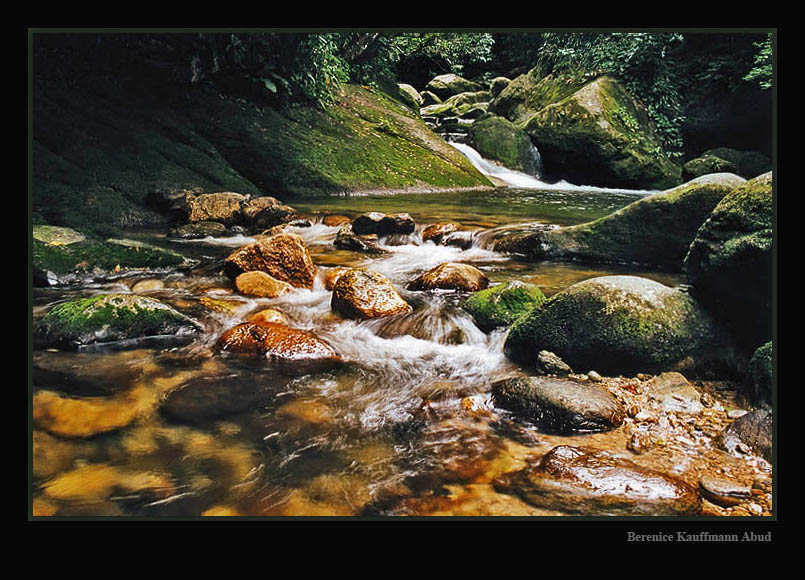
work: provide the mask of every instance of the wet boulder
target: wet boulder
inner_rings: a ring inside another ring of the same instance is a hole
[[[518,495],[532,505],[559,510],[570,513],[623,516],[695,516],[701,512],[701,499],[697,489],[679,478],[644,468],[610,453],[585,447],[559,446],[552,449],[535,466],[498,478],[494,485],[498,491]]]
[[[440,99],[444,100],[454,95],[467,92],[476,92],[482,90],[483,87],[477,83],[463,78],[455,74],[450,73],[441,75],[435,77],[426,85],[425,89],[437,95]]]
[[[722,199],[699,229],[689,248],[684,264],[688,279],[697,298],[730,326],[749,349],[754,349],[771,339],[772,321],[772,284],[773,212],[772,173],[767,173],[748,182],[732,191]]]
[[[569,260],[593,263],[638,263],[681,271],[686,254],[699,229],[719,202],[729,193],[746,182],[738,176],[727,173],[702,177],[675,188],[639,199],[615,212],[591,222],[562,228],[545,228],[525,234],[513,234],[498,241],[495,246],[496,251],[509,251],[526,255],[531,260]]]
[[[354,234],[361,236],[374,234],[380,236],[385,236],[395,234],[410,234],[415,230],[416,224],[409,214],[403,213],[388,215],[378,212],[370,212],[362,215],[355,219],[352,224],[352,230]]]
[[[369,234],[359,235],[354,232],[353,225],[348,223],[343,225],[337,233],[333,243],[336,248],[370,254],[384,254],[389,251],[379,246],[379,239],[377,234]]]
[[[344,224],[351,223],[352,219],[346,216],[342,215],[328,215],[323,217],[322,224],[329,227],[343,226]]]
[[[253,357],[264,357],[286,374],[302,374],[330,369],[341,363],[341,358],[330,345],[311,333],[272,322],[263,322],[257,323],[247,322],[236,326],[223,333],[216,343],[217,348],[222,352]]]
[[[621,425],[625,416],[625,411],[619,402],[607,391],[599,386],[567,379],[543,377],[518,377],[496,382],[492,386],[492,394],[495,404],[532,423],[542,430],[550,433],[567,434],[582,432],[594,432],[611,430]]]
[[[350,269],[340,275],[334,286],[331,302],[332,310],[348,318],[364,319],[395,315],[409,312],[413,309],[399,294],[388,279],[383,275],[373,271],[364,269]]]
[[[221,223],[210,221],[200,221],[179,226],[169,232],[169,237],[181,239],[197,239],[209,237],[218,237],[226,235],[227,231],[227,227]]]
[[[269,298],[275,298],[282,294],[293,290],[293,286],[285,282],[275,279],[270,275],[262,271],[249,271],[239,275],[235,281],[235,285],[240,293],[249,296]]]
[[[229,192],[219,192],[217,193],[208,193],[188,196],[186,200],[187,221],[193,223],[207,221],[217,222],[227,226],[242,222],[242,207],[249,199],[248,195]]]
[[[508,326],[520,317],[541,304],[547,299],[537,286],[517,281],[513,281],[474,293],[463,303],[462,308],[473,316],[476,325],[484,331],[488,331],[501,326]]]
[[[357,235],[362,235],[379,234],[381,221],[387,216],[380,212],[367,212],[356,218],[352,223],[352,232]]]
[[[545,167],[551,169],[548,177],[565,179],[571,182],[610,187],[622,187],[638,189],[665,189],[682,183],[682,170],[664,153],[661,142],[654,130],[646,109],[635,100],[623,86],[611,77],[603,76],[588,83],[565,99],[546,106],[532,115],[523,127],[541,154]]]
[[[442,223],[430,224],[423,229],[421,233],[421,237],[424,242],[431,241],[435,244],[439,244],[446,235],[460,230],[460,224],[453,222],[444,222]]]
[[[510,121],[502,117],[491,115],[472,124],[468,131],[468,144],[474,148],[485,158],[494,160],[511,169],[535,175],[539,169],[538,160],[530,138],[525,132]]]
[[[723,432],[719,434],[716,440],[718,446],[731,453],[755,454],[771,462],[773,454],[773,416],[769,410],[757,410],[744,415],[732,422]]]
[[[37,347],[49,347],[76,348],[95,343],[103,343],[158,336],[191,337],[202,328],[199,323],[161,302],[151,298],[129,294],[106,294],[75,300],[57,305],[35,323],[34,339]]]
[[[594,369],[610,375],[675,370],[701,376],[735,376],[738,372],[738,359],[729,339],[718,323],[688,294],[648,279],[632,276],[607,276],[587,280],[573,285],[552,297],[519,319],[512,325],[504,346],[505,354],[516,361],[529,366],[533,365],[537,353],[542,350],[552,351],[573,368]]]
[[[312,288],[316,275],[316,270],[304,241],[300,236],[293,234],[281,233],[268,237],[259,239],[255,242],[242,247],[232,252],[225,261],[224,272],[230,279],[234,279],[244,272],[255,271],[263,271],[278,280],[286,282],[297,288]]]
[[[407,286],[409,290],[433,290],[438,289],[455,290],[467,292],[474,292],[486,288],[489,283],[488,277],[482,272],[476,268],[467,264],[447,262],[440,265],[424,273],[413,280]]]
[[[287,325],[288,321],[284,314],[274,309],[268,308],[257,311],[248,317],[248,322],[259,324],[267,322]]]

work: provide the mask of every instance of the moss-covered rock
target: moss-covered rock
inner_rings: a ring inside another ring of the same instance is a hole
[[[508,83],[493,100],[490,104],[489,111],[516,123],[527,120],[531,115],[546,106],[564,99],[580,89],[588,79],[581,77],[559,77],[552,75],[544,76],[540,68],[536,67],[526,74],[518,77]]]
[[[699,229],[684,262],[686,273],[697,297],[702,303],[730,324],[748,348],[753,349],[771,339],[772,315],[772,287],[773,209],[772,174],[768,173],[758,177],[735,189],[722,199]]]
[[[691,296],[648,279],[631,276],[606,276],[587,280],[573,285],[554,296],[516,321],[512,326],[504,346],[506,355],[523,365],[534,366],[538,352],[545,350],[555,353],[573,368],[596,369],[603,373],[622,374],[676,370],[700,376],[716,374],[736,376],[738,363],[728,338],[719,326]]]
[[[407,84],[401,83],[397,85],[399,90],[399,96],[402,101],[413,110],[418,111],[423,103],[423,98],[413,86]]]
[[[101,271],[111,272],[145,268],[150,269],[175,268],[190,266],[192,262],[176,252],[149,245],[128,245],[118,242],[90,240],[72,243],[68,245],[51,245],[34,238],[32,250],[32,259],[35,285],[47,285],[52,281],[57,282],[68,281],[71,274]]]
[[[757,349],[751,358],[748,366],[747,379],[747,386],[756,399],[762,401],[771,402],[773,385],[774,372],[773,343],[770,341]]]
[[[422,107],[425,107],[436,104],[440,104],[444,101],[431,91],[423,91],[419,93],[422,98]]]
[[[723,172],[730,173],[737,173],[737,168],[732,162],[710,155],[703,155],[703,156],[693,159],[685,163],[683,167],[683,176],[687,179],[697,178],[703,175]]]
[[[477,83],[463,78],[455,74],[450,73],[437,76],[426,85],[426,90],[433,92],[440,98],[444,100],[454,95],[467,92],[476,92],[482,90],[482,86]]]
[[[535,232],[508,235],[495,244],[495,250],[522,254],[532,259],[572,260],[594,263],[639,263],[681,272],[688,249],[698,230],[718,203],[731,191],[746,181],[730,173],[705,176],[664,192],[642,198],[613,213],[591,222],[568,227],[551,229],[547,228]]]
[[[501,77],[493,78],[490,83],[489,90],[492,98],[496,98],[512,81],[506,77]]]
[[[770,159],[761,153],[754,151],[740,151],[725,147],[720,147],[708,150],[703,153],[701,157],[711,157],[724,160],[733,164],[736,168],[736,173],[748,179],[756,177],[772,170],[772,164]]]
[[[33,238],[44,243],[55,246],[68,245],[86,240],[86,236],[82,233],[69,228],[39,224],[33,226]]]
[[[538,169],[531,141],[528,135],[511,122],[499,116],[490,116],[486,118],[477,120],[468,130],[468,136],[469,144],[473,147],[485,158],[497,161],[509,168],[534,175]]]
[[[572,182],[603,186],[643,189],[663,189],[681,184],[681,168],[667,157],[645,110],[616,80],[603,75],[562,100],[546,106],[531,116],[522,126],[540,152],[546,169],[551,177],[567,179]]]
[[[475,92],[467,92],[454,95],[447,99],[444,103],[451,105],[457,109],[464,106],[480,103],[488,103],[491,99],[491,93],[488,91],[477,91]]]
[[[202,329],[198,323],[167,305],[154,299],[130,294],[106,294],[79,299],[57,305],[35,323],[35,344],[39,347],[55,346],[73,348],[93,343],[100,343],[152,336],[165,335],[189,336]]]
[[[537,286],[517,281],[513,281],[473,293],[463,304],[462,308],[471,314],[476,325],[484,331],[488,331],[498,327],[510,325],[516,320],[544,302],[546,298]]]

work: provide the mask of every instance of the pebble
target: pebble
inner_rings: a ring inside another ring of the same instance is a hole
[[[718,476],[706,475],[700,479],[700,489],[704,497],[715,504],[727,507],[737,505],[746,500],[751,498],[751,489],[733,480],[725,477]]]
[[[647,434],[637,431],[632,433],[631,437],[626,446],[628,450],[636,454],[642,454],[648,449],[651,444],[651,439]]]
[[[754,503],[750,503],[747,507],[750,512],[754,515],[758,516],[762,515],[763,511],[762,507],[759,505]]]
[[[590,381],[595,382],[601,382],[603,379],[601,375],[595,371],[594,370],[587,373],[587,377]]]
[[[633,417],[636,422],[656,422],[656,418],[650,413],[648,411],[642,410]]]

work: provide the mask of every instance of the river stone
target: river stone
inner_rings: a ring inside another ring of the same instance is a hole
[[[537,354],[537,360],[536,369],[539,375],[552,375],[565,376],[572,373],[572,368],[554,353],[543,350]]]
[[[507,326],[546,300],[545,296],[537,286],[519,281],[512,281],[474,293],[463,303],[462,308],[471,314],[475,323],[480,329],[487,331],[503,326]]]
[[[584,432],[606,431],[616,428],[622,424],[625,414],[622,406],[609,392],[600,387],[571,380],[543,377],[518,377],[497,382],[492,385],[492,393],[495,404],[533,423],[546,432],[565,434]]]
[[[452,73],[435,76],[426,86],[425,89],[437,95],[440,99],[444,100],[454,95],[467,92],[476,92],[482,90],[483,87],[477,83],[470,81]]]
[[[259,239],[255,242],[242,247],[231,253],[224,262],[224,273],[231,279],[236,279],[240,274],[250,271],[263,271],[278,280],[286,282],[297,288],[312,288],[316,275],[316,270],[304,241],[301,237],[295,234],[281,233],[268,237]]]
[[[747,182],[731,192],[721,200],[698,231],[690,247],[684,263],[687,276],[697,298],[733,328],[746,347],[753,350],[771,339],[772,321],[772,281],[773,215],[772,174],[768,173]]]
[[[68,348],[75,348],[94,343],[105,343],[145,337],[171,335],[178,337],[188,337],[202,329],[200,324],[169,306],[154,299],[130,294],[105,294],[87,298],[79,299],[57,305],[35,324],[35,343],[42,347],[52,346]]]
[[[412,217],[406,213],[399,213],[388,216],[385,216],[381,219],[376,233],[380,236],[399,234],[410,234],[414,232],[416,228],[416,224]]]
[[[531,233],[507,235],[495,244],[495,250],[524,254],[531,260],[569,260],[593,263],[609,262],[646,264],[681,271],[686,254],[699,229],[719,202],[729,193],[744,182],[742,178],[729,174],[720,174],[712,179],[696,179],[667,191],[642,198],[608,215],[588,223],[558,228],[545,228]]]
[[[489,283],[488,277],[480,270],[467,264],[447,262],[440,265],[424,273],[413,280],[407,286],[409,290],[420,290],[449,289],[467,292],[474,292],[486,288]]]
[[[755,351],[749,362],[746,382],[750,393],[759,401],[771,402],[772,396],[774,372],[773,363],[773,343],[769,341]]]
[[[352,232],[359,236],[373,234],[379,235],[380,231],[380,225],[382,220],[387,217],[385,214],[378,212],[367,212],[356,218],[352,223]]]
[[[667,372],[659,375],[653,379],[653,387],[650,395],[652,399],[658,401],[663,409],[668,412],[676,412],[696,414],[702,411],[701,394],[687,380],[683,375],[677,372]]]
[[[327,291],[332,291],[338,279],[342,274],[351,268],[345,267],[335,267],[327,269],[324,273],[324,286]]]
[[[268,308],[259,311],[253,314],[248,318],[248,322],[259,324],[268,322],[287,325],[288,321],[284,314],[274,309]]]
[[[632,276],[605,276],[586,280],[568,287],[513,323],[504,345],[505,355],[522,364],[533,365],[536,354],[543,349],[553,352],[575,369],[596,369],[603,374],[613,376],[620,374],[631,376],[638,372],[659,372],[673,370],[706,376],[710,374],[723,376],[737,374],[738,358],[726,335],[701,306],[689,294],[648,279]]]
[[[144,279],[136,282],[131,288],[131,292],[135,294],[140,294],[158,291],[165,289],[165,284],[162,280],[154,279]]]
[[[460,224],[453,222],[443,223],[431,224],[427,226],[422,230],[421,237],[424,242],[431,241],[435,244],[439,244],[444,236],[457,231],[460,229]]]
[[[331,308],[336,312],[348,318],[364,319],[395,315],[413,311],[411,306],[401,297],[387,278],[380,273],[361,268],[351,269],[342,273],[334,285],[331,303]]]
[[[208,237],[219,237],[225,235],[227,231],[227,227],[221,223],[210,221],[202,221],[183,225],[171,230],[168,236],[181,239],[196,239]]]
[[[751,499],[751,489],[747,486],[742,485],[731,479],[712,475],[704,475],[700,481],[699,486],[702,496],[713,503],[725,507],[737,505],[747,500]]]
[[[515,473],[505,475],[495,480],[495,488],[499,491],[518,495],[532,505],[587,515],[642,516],[691,516],[700,514],[701,500],[697,489],[676,477],[640,467],[632,462],[607,452],[585,447],[559,446],[549,451],[538,464]]]
[[[81,503],[94,503],[109,499],[116,493],[129,495],[146,493],[148,497],[156,499],[169,497],[177,492],[169,475],[151,472],[138,471],[106,464],[85,464],[51,479],[42,485],[43,494],[51,499]]]
[[[80,232],[69,228],[46,225],[33,225],[33,238],[50,245],[68,245],[86,240],[86,236]]]
[[[283,373],[294,375],[320,371],[332,368],[341,363],[341,358],[330,345],[311,333],[272,322],[251,323],[247,322],[238,325],[226,331],[218,340],[216,345],[219,350],[237,355],[254,356],[262,356],[278,366]]]
[[[239,292],[245,295],[250,296],[269,298],[275,298],[282,294],[293,290],[293,286],[285,282],[276,279],[264,272],[260,271],[249,271],[239,275],[236,279],[235,284]]]
[[[341,226],[348,223],[352,223],[352,219],[346,216],[342,215],[326,215],[322,220],[322,224],[326,226],[331,227]]]
[[[372,254],[384,254],[389,252],[380,246],[377,234],[372,234],[358,235],[354,233],[353,225],[345,223],[337,233],[334,242],[335,247],[341,249]]]
[[[235,224],[240,222],[242,218],[242,205],[248,201],[250,196],[231,192],[201,194],[196,196],[188,196],[187,201],[187,220],[192,223],[197,222],[211,221],[218,222],[226,226]]]
[[[749,448],[753,453],[762,457],[768,461],[772,462],[773,440],[772,424],[773,420],[771,412],[765,409],[751,412],[733,421],[717,438],[718,446],[733,454],[740,451],[743,446]]]

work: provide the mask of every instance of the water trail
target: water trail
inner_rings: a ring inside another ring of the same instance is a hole
[[[459,151],[483,174],[503,182],[512,187],[527,189],[595,192],[622,193],[637,195],[648,195],[658,192],[653,190],[637,190],[576,185],[565,181],[560,181],[556,183],[547,183],[533,176],[498,165],[484,158],[474,149],[466,144],[451,142],[448,143]]]

